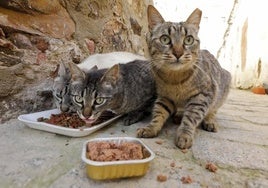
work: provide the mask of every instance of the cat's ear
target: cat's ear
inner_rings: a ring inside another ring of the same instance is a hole
[[[201,20],[202,12],[200,9],[196,8],[191,14],[186,21],[186,23],[191,24],[192,24],[198,29],[199,29],[199,25]]]
[[[73,81],[77,81],[84,80],[86,76],[85,73],[86,72],[84,72],[75,64],[71,62],[69,64],[71,75],[71,80]]]
[[[119,64],[115,64],[115,65],[106,71],[106,72],[101,79],[101,82],[106,84],[107,85],[115,85],[119,79],[120,75],[120,73]]]
[[[159,24],[162,24],[164,21],[165,23],[165,21],[161,15],[155,7],[151,5],[149,5],[147,9],[148,25],[150,31],[152,31],[155,26]]]
[[[50,73],[50,77],[54,79],[55,78],[58,76],[59,70],[60,65],[58,63],[57,66],[55,70]]]
[[[63,62],[61,62],[58,66],[58,72],[55,78],[58,77],[60,79],[69,80],[71,79],[71,75],[70,70],[68,66],[69,65],[67,65]]]
[[[62,62],[59,64],[58,71],[58,76],[62,76],[62,77],[66,76],[69,72],[69,71],[66,65],[64,65],[66,64]]]
[[[92,71],[97,71],[98,69],[97,65],[95,65],[89,70]]]

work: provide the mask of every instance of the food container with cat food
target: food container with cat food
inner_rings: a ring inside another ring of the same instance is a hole
[[[49,110],[38,112],[26,114],[23,114],[18,117],[18,120],[22,121],[25,125],[31,128],[44,131],[58,134],[73,137],[81,137],[86,136],[110,124],[120,117],[121,116],[118,116],[112,117],[98,124],[90,126],[86,125],[78,127],[72,127],[63,125],[59,126],[52,123],[51,122],[43,121],[44,120],[48,119],[54,116],[55,117],[62,114],[58,109],[51,109],[53,110]],[[75,120],[71,122],[75,125],[78,122],[76,118]],[[67,116],[66,116],[65,118],[71,118]],[[44,119],[42,120],[40,122],[40,119]]]
[[[148,170],[151,161],[154,159],[155,155],[151,149],[143,143],[140,139],[129,137],[112,137],[110,138],[95,138],[84,142],[82,152],[82,159],[86,164],[86,171],[89,178],[97,180],[101,180],[121,178],[140,176],[145,175]]]

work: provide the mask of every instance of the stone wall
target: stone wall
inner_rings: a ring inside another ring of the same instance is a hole
[[[146,9],[150,1],[123,0],[119,1],[95,0],[96,1],[86,0],[73,0],[71,1],[66,1],[66,7],[76,24],[76,31],[74,34],[74,39],[79,42],[80,45],[88,49],[90,53],[98,53],[114,51],[121,51],[123,50],[130,51],[141,54],[144,54],[146,49],[146,44],[144,38],[145,32],[147,32],[147,21]],[[93,44],[95,48],[91,48]]]
[[[146,9],[148,4],[152,4],[151,0],[136,1],[134,0],[49,0],[45,1],[41,0],[8,0],[0,2],[0,107],[0,122],[16,117],[20,114],[54,108],[52,99],[51,88],[53,80],[50,75],[55,69],[58,63],[62,61],[72,61],[76,63],[80,62],[90,54],[115,51],[127,51],[141,54],[142,55],[147,54],[147,48],[144,35],[147,31]]]

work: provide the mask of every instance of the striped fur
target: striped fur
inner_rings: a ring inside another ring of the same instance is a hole
[[[86,72],[82,71],[79,67],[72,63],[70,63],[71,78],[69,86],[70,94],[70,96],[72,100],[73,105],[80,118],[89,123],[89,118],[91,117],[92,113],[92,109],[94,105],[96,93],[96,86],[101,78],[104,74],[107,69],[99,69],[98,71],[97,67],[94,67]]]
[[[151,70],[149,61],[136,60],[125,64],[121,64],[115,65],[107,71],[101,79],[96,88],[96,102],[93,109],[92,114],[92,118],[95,119],[105,110],[109,110],[113,112],[118,115],[125,115],[124,121],[124,125],[130,125],[139,121],[145,117],[148,113],[151,114],[153,103],[155,99],[155,84]]]
[[[146,116],[146,111],[151,112],[153,103],[155,99],[155,85],[149,62],[141,60],[136,60],[123,64],[117,64],[108,69],[90,70],[86,73],[81,70],[74,64],[70,62],[70,68],[72,77],[70,83],[70,94],[75,108],[81,119],[90,124],[96,122],[102,113],[106,111],[111,111],[117,115],[124,115],[124,125],[130,125],[140,120]]]
[[[201,124],[203,129],[208,131],[217,132],[217,124],[215,120],[215,115],[218,109],[223,103],[228,95],[231,79],[230,73],[223,69],[218,62],[215,57],[206,50],[200,50],[200,41],[198,37],[199,24],[201,19],[201,12],[198,8],[191,14],[185,22],[175,23],[169,22],[165,22],[161,15],[153,6],[148,6],[148,19],[150,32],[147,36],[147,41],[151,58],[152,67],[156,83],[158,98],[155,103],[152,120],[148,126],[137,130],[137,137],[155,137],[160,132],[166,121],[171,116],[177,117],[182,116],[181,121],[177,130],[175,143],[180,149],[191,148],[196,127]]]
[[[70,72],[70,68],[68,63],[65,63],[61,62],[55,71],[54,75],[54,81],[52,89],[53,94],[55,103],[58,109],[59,109],[63,112],[76,112],[76,109],[70,96],[70,84],[72,76],[72,73]],[[100,54],[95,54],[90,56],[77,65],[82,71],[78,71],[80,75],[82,75],[84,71],[85,72],[89,71],[92,67],[96,66],[100,69],[107,68],[109,68],[116,64],[121,63],[123,64],[134,60],[146,60],[145,57],[135,54],[128,52],[118,51],[120,52],[115,52]]]

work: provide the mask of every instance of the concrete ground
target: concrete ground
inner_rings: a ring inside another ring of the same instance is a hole
[[[217,115],[220,126],[218,133],[211,133],[198,129],[196,133],[195,140],[193,147],[185,153],[174,146],[174,133],[176,126],[170,123],[168,124],[157,138],[149,139],[141,139],[157,154],[146,175],[142,177],[100,181],[91,180],[87,176],[85,169],[85,165],[81,158],[82,143],[92,138],[116,136],[135,136],[136,129],[147,124],[149,119],[139,123],[127,127],[122,125],[122,121],[120,120],[88,136],[79,138],[72,138],[55,134],[32,129],[15,119],[9,121],[1,125],[0,134],[0,187],[6,188],[11,187],[22,187],[29,188],[34,187],[77,188],[92,187],[96,188],[103,187],[122,187],[135,188],[158,187],[176,188],[179,187],[221,187],[226,188],[230,187],[239,188],[239,187],[260,188],[268,187],[268,95],[257,95],[250,92],[237,90],[232,90],[228,99]],[[214,164],[219,168],[216,172],[211,172],[206,169],[206,164],[210,162]],[[167,176],[166,182],[158,182],[156,177],[160,174]],[[192,183],[186,184],[182,183],[181,178],[190,176]]]

